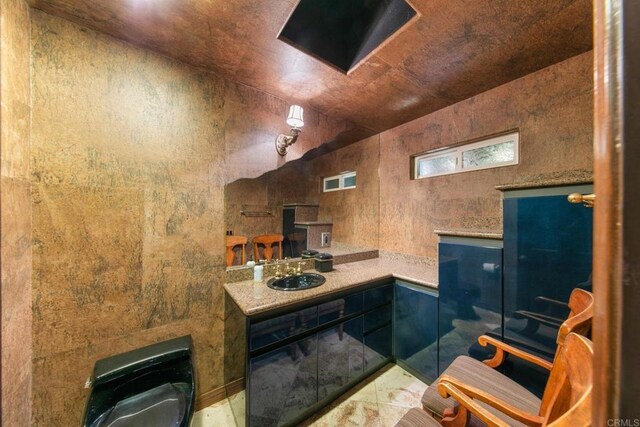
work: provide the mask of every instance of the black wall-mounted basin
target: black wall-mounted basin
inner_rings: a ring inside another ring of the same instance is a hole
[[[279,279],[273,278],[268,281],[267,286],[276,290],[289,291],[309,289],[322,285],[326,280],[324,276],[314,273],[305,273],[300,275],[284,277]]]

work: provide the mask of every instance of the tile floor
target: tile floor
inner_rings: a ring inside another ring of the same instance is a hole
[[[397,422],[410,408],[421,406],[420,399],[425,390],[427,385],[396,365],[389,365],[377,373],[360,383],[324,410],[314,415],[301,425],[308,427],[359,426],[393,427]],[[195,413],[191,427],[237,426],[231,406],[235,408],[243,408],[244,402],[244,391]]]

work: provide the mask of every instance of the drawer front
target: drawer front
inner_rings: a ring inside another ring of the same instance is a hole
[[[364,292],[364,300],[365,310],[367,310],[379,306],[383,305],[393,300],[393,291],[394,287],[391,283],[391,285],[384,286],[368,290]]]
[[[330,322],[355,313],[362,312],[363,308],[363,293],[360,292],[355,294],[346,296],[329,302],[318,305],[318,320],[320,325]]]
[[[368,312],[364,316],[364,332],[366,333],[377,328],[390,324],[392,319],[392,304],[387,305]]]
[[[317,376],[318,372],[317,333],[308,337],[277,348],[259,356],[251,358],[249,362],[249,381],[248,385],[249,413],[247,419],[249,426],[272,427],[289,424],[317,402]]]
[[[389,325],[364,335],[364,351],[365,373],[373,371],[377,369],[389,361],[392,356],[392,326]]]
[[[308,308],[269,319],[250,324],[250,351],[256,350],[265,346],[282,340],[294,335],[304,332],[317,326],[318,324],[318,317],[317,306]]]

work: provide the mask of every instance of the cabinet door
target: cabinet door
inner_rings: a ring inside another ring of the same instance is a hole
[[[279,426],[290,422],[317,402],[318,370],[317,345],[317,333],[307,338],[299,340],[267,353],[251,358],[249,362],[249,426]]]
[[[504,308],[505,338],[513,340],[513,344],[552,360],[555,354],[558,327],[569,314],[568,301],[571,293],[576,286],[591,291],[593,209],[586,209],[582,206],[568,203],[565,195],[552,196],[505,198],[504,205],[505,289],[504,294]],[[537,322],[535,318],[546,318],[549,322]]]
[[[285,314],[269,319],[256,322],[251,322],[249,331],[250,335],[250,350],[253,351],[268,345],[287,338],[294,335],[300,334],[307,330],[314,328],[318,325],[318,312],[316,306]]]
[[[504,211],[504,338],[505,342],[552,361],[556,350],[556,340],[560,324],[565,320],[569,313],[568,302],[570,294],[577,287],[592,291],[592,238],[593,210],[567,202],[567,194],[574,191],[589,193],[594,190],[590,187],[568,189],[558,188],[559,195],[544,195],[531,191],[529,196],[519,191],[521,197],[511,198],[505,192]],[[511,378],[521,383],[536,394],[541,395],[547,382],[548,372],[526,363],[519,363],[517,358],[508,358],[508,372]]]
[[[392,331],[392,303],[388,304],[368,312],[364,316],[364,349],[365,371],[369,372],[380,367],[389,361],[393,352]]]
[[[489,241],[478,244],[454,243],[439,243],[439,371],[443,372],[458,355],[468,355],[482,361],[491,356],[490,349],[477,345],[477,340],[480,335],[487,334],[498,339],[502,339],[502,250],[500,241]]]
[[[362,376],[364,363],[363,358],[363,316],[341,323],[318,334],[318,400],[324,399],[350,382]]]
[[[396,359],[403,362],[424,377],[423,380],[429,383],[433,382],[438,376],[437,366],[438,362],[438,298],[436,293],[419,286],[398,281],[396,285],[394,323],[394,344]]]

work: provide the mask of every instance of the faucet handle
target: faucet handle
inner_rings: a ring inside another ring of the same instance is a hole
[[[302,267],[302,263],[300,262],[298,262],[298,266],[295,272],[297,273],[295,274],[301,275],[303,272]]]
[[[292,275],[291,274],[291,268],[289,262],[285,262],[285,272],[286,276]]]
[[[276,264],[275,274],[275,278],[278,279],[280,279],[282,276],[281,266],[278,264]]]

